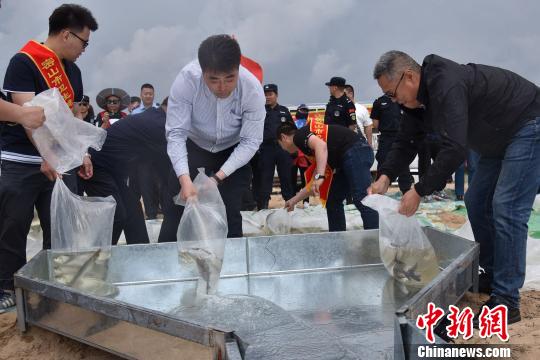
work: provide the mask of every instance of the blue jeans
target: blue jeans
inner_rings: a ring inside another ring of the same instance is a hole
[[[472,182],[473,177],[476,170],[477,166],[480,156],[475,152],[471,150],[468,151],[467,165],[468,179],[468,183],[471,184]]]
[[[455,171],[455,192],[456,196],[464,196],[464,187],[465,183],[464,179],[465,175],[465,165],[464,163]],[[469,185],[471,184],[474,173],[475,172],[479,157],[478,154],[471,150],[468,151],[467,163],[468,181]]]
[[[465,201],[475,240],[480,244],[480,264],[488,274],[493,276],[492,285],[492,293],[506,300],[509,306],[519,308],[519,290],[523,285],[525,277],[526,257],[527,225],[537,190],[540,184],[540,117],[526,123],[513,137],[502,158],[492,158],[480,157],[473,180],[465,196]]]
[[[361,201],[367,194],[367,189],[371,183],[371,176],[370,169],[374,161],[373,151],[365,140],[359,140],[349,149],[345,153],[342,158],[342,167],[334,176],[330,190],[326,206],[329,227],[329,231],[346,231],[346,223],[343,202],[347,196],[351,196],[356,207],[360,212],[363,222],[364,229],[374,229],[378,228],[378,212],[362,204]]]
[[[464,181],[465,163],[462,163],[459,168],[455,171],[455,195],[458,196],[463,196],[464,194]]]

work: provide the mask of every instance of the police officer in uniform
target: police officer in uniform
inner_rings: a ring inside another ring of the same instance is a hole
[[[283,150],[277,142],[276,135],[277,128],[280,124],[288,122],[294,124],[291,114],[287,108],[277,103],[278,93],[278,88],[276,84],[267,84],[263,86],[266,99],[266,116],[264,126],[263,142],[260,147],[259,161],[260,181],[259,193],[256,200],[258,209],[267,209],[270,198],[276,165],[280,183],[282,196],[286,201],[294,196],[291,186],[291,179],[292,159],[289,153]]]
[[[346,96],[345,92],[346,80],[341,77],[332,77],[330,81],[324,84],[329,87],[330,99],[326,107],[324,123],[328,125],[339,125],[350,128],[352,130],[356,130],[357,123],[356,122],[356,109],[354,103]]]
[[[387,95],[383,95],[374,101],[370,117],[373,119],[374,127],[378,128],[380,134],[378,140],[378,147],[376,155],[377,165],[377,179],[380,175],[379,172],[397,136],[401,120],[404,115],[402,110],[398,103],[391,100]],[[410,189],[414,181],[409,169],[408,169],[398,176],[398,183],[400,190],[403,194]]]

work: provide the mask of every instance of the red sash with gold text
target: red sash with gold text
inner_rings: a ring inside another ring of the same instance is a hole
[[[319,188],[320,198],[323,206],[325,206],[327,201],[333,177],[333,170],[327,163],[325,170],[325,178],[322,184]],[[309,125],[310,127],[310,131],[325,142],[327,142],[328,130],[328,126],[323,123],[316,121],[311,121]],[[311,165],[305,172],[306,188],[309,191],[311,187],[316,169],[316,164],[315,157],[310,157]]]
[[[31,39],[19,52],[26,54],[34,63],[43,77],[49,88],[57,88],[62,95],[68,106],[72,109],[75,98],[75,94],[64,68],[63,64],[56,54],[49,48]]]

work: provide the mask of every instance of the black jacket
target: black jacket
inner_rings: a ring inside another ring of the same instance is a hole
[[[463,162],[469,148],[486,157],[502,157],[511,138],[527,121],[540,115],[540,90],[535,84],[510,71],[490,66],[475,64],[461,65],[436,55],[428,55],[422,64],[420,84],[417,99],[425,108],[406,112],[409,115],[404,118],[398,136],[380,172],[393,179],[413,160],[420,142],[427,132],[433,131],[441,137],[441,149],[433,164],[415,187],[419,195],[424,196],[444,187],[447,179]]]
[[[288,122],[294,124],[294,121],[288,109],[284,106],[277,104],[272,108],[266,104],[266,111],[267,111],[264,125],[263,140],[265,142],[276,142],[276,137],[277,129],[281,123]]]
[[[324,123],[328,125],[339,125],[343,126],[348,127],[352,125],[356,125],[356,119],[355,106],[345,94],[338,98],[331,96],[326,108],[325,112]]]

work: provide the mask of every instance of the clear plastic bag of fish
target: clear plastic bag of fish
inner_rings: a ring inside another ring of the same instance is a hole
[[[439,272],[438,261],[433,247],[415,217],[407,217],[398,213],[400,202],[383,195],[370,195],[362,200],[363,204],[374,209],[379,212],[379,237],[380,255],[384,265],[390,274],[398,281],[408,286],[419,287],[423,286],[432,280]]]
[[[199,274],[199,278],[197,290],[198,294],[215,294],[223,261],[224,251],[228,230],[226,211],[223,201],[216,184],[204,173],[204,169],[199,169],[199,173],[193,182],[198,192],[196,198],[189,199],[185,202],[180,202],[177,196],[174,202],[185,207],[178,230],[177,237],[180,264],[186,266],[195,265]]]
[[[49,253],[49,268],[51,280],[100,296],[111,296],[117,293],[116,287],[107,282],[108,262],[111,255],[112,232],[116,203],[112,195],[105,198],[79,196],[71,192],[61,179],[57,179],[53,191],[51,201],[51,249]]]
[[[262,231],[267,235],[285,235],[291,233],[291,217],[289,213],[286,209],[277,209],[268,214],[266,218],[265,225]]]
[[[105,140],[107,132],[75,117],[64,100],[58,89],[54,88],[43,92],[34,97],[31,101],[25,103],[25,106],[39,106],[44,108],[46,120],[42,126],[32,131],[32,137],[39,152],[44,159],[59,173],[64,173],[81,165],[83,161],[83,157],[90,147],[100,150]]]

